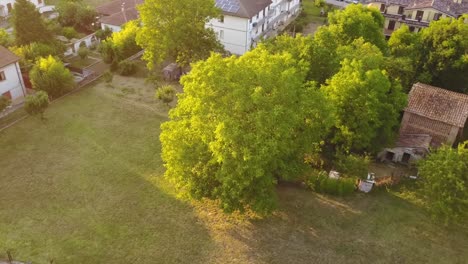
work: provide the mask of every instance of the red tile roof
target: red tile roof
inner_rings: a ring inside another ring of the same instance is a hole
[[[97,7],[96,10],[100,15],[108,16],[121,12],[122,8],[122,4],[124,4],[124,8],[127,9],[133,9],[138,5],[142,4],[145,0],[117,0],[110,2]]]
[[[7,66],[20,60],[20,58],[16,55],[6,48],[2,46],[0,46],[0,68]]]
[[[116,26],[120,26],[124,24],[129,21],[138,19],[139,18],[139,14],[137,10],[134,8],[130,8],[132,9],[126,9],[125,11],[125,15],[124,17],[123,12],[119,12],[109,16],[105,16],[100,19],[99,21],[104,24],[112,25]]]
[[[409,100],[408,105],[405,111],[455,126],[459,127],[463,127],[468,117],[468,95],[454,92],[440,88],[421,83],[415,83],[413,86],[409,94]]]
[[[401,134],[398,139],[397,144],[396,142],[396,147],[415,148],[420,148],[429,149],[432,140],[432,136],[425,134]]]

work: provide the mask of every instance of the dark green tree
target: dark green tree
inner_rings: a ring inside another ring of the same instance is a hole
[[[47,108],[49,105],[49,101],[48,94],[44,91],[39,91],[34,94],[35,95],[30,95],[26,96],[25,103],[25,111],[30,115],[40,115],[41,119],[44,119],[44,113]]]
[[[29,44],[33,42],[50,42],[53,38],[52,34],[48,30],[44,21],[34,4],[26,0],[17,0],[14,5],[11,15],[11,20],[14,31],[15,41],[16,45],[22,45]]]

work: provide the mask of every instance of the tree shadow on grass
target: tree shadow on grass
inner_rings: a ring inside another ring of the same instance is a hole
[[[468,233],[460,233],[442,228],[438,224],[431,221],[422,209],[400,198],[386,192],[378,192],[370,195],[356,194],[347,198],[340,198],[315,194],[309,191],[288,186],[280,186],[278,190],[280,198],[280,209],[271,217],[264,219],[251,221],[252,225],[247,229],[230,230],[230,234],[237,242],[247,244],[249,260],[253,263],[461,263],[468,258],[468,253],[462,244],[468,240]]]

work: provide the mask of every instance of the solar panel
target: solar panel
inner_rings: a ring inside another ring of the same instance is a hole
[[[233,13],[235,13],[239,11],[240,7],[238,0],[216,0],[216,6],[226,12]]]

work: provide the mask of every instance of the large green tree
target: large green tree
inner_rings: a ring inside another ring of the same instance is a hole
[[[258,48],[238,58],[234,56],[225,58],[218,54],[214,54],[206,60],[194,64],[191,72],[180,80],[184,87],[184,93],[180,94],[178,104],[170,113],[170,120],[162,125],[161,141],[162,145],[162,155],[166,169],[166,177],[170,179],[183,191],[193,198],[207,197],[213,199],[219,199],[224,210],[229,212],[249,208],[258,212],[267,212],[273,209],[276,201],[275,186],[278,178],[294,178],[305,168],[304,155],[315,151],[325,135],[331,122],[329,105],[322,94],[312,83],[304,85],[307,73],[289,53],[272,54],[263,47]]]
[[[17,0],[14,5],[14,9],[12,10],[11,19],[14,31],[15,41],[17,45],[22,45],[29,44],[33,42],[50,42],[53,38],[52,34],[48,30],[43,19],[42,18],[35,5],[30,2],[26,0]]]
[[[75,87],[75,84],[73,76],[68,69],[64,66],[62,62],[58,60],[51,56],[45,58],[40,58],[36,63],[30,72],[30,77],[33,88],[37,90],[45,91],[51,98],[56,98],[71,90]]]
[[[468,25],[465,21],[468,19],[468,15],[464,15],[458,19],[443,19],[431,22],[430,26],[421,32],[421,39],[423,47],[423,53],[421,61],[423,64],[423,70],[432,76],[432,84],[438,86],[455,91],[462,92],[468,92],[468,29]]]
[[[146,50],[143,57],[148,62],[148,66],[151,67],[156,63],[160,63],[167,59],[174,60],[182,66],[186,66],[191,62],[207,58],[211,51],[220,49],[221,47],[213,31],[205,26],[210,19],[220,15],[218,10],[215,6],[214,0],[199,0],[195,3],[191,0],[147,0],[139,8],[140,15],[143,26],[137,37],[137,43]]]
[[[89,31],[93,29],[93,24],[96,20],[97,12],[90,6],[85,3],[81,0],[61,0],[58,4],[56,8],[59,14],[58,21],[64,26],[74,27],[80,31]]]
[[[332,77],[322,89],[327,97],[336,108],[334,127],[331,136],[331,142],[341,149],[359,152],[367,151],[372,152],[376,152],[383,146],[391,142],[394,138],[394,133],[399,123],[399,113],[404,107],[406,102],[404,93],[402,93],[400,83],[395,83],[390,80],[386,73],[378,68],[374,69],[366,69],[368,66],[361,61],[355,59],[351,60],[345,59],[342,63],[342,67],[339,72]]]
[[[427,200],[427,204],[434,216],[442,218],[447,223],[453,220],[464,220],[466,222],[468,215],[468,141],[455,148],[444,146],[431,152],[428,157],[418,163],[418,170],[422,180],[421,184],[423,193],[425,194]]]
[[[338,57],[337,51],[339,47],[351,45],[356,39],[361,39],[366,43],[370,43],[379,49],[382,53],[386,54],[388,48],[382,30],[384,20],[383,16],[376,10],[372,8],[368,8],[361,5],[349,5],[343,10],[337,10],[329,14],[329,25],[320,27],[315,34],[311,50],[311,57],[313,66],[309,75],[311,79],[322,84],[340,70],[340,62],[342,58]]]

